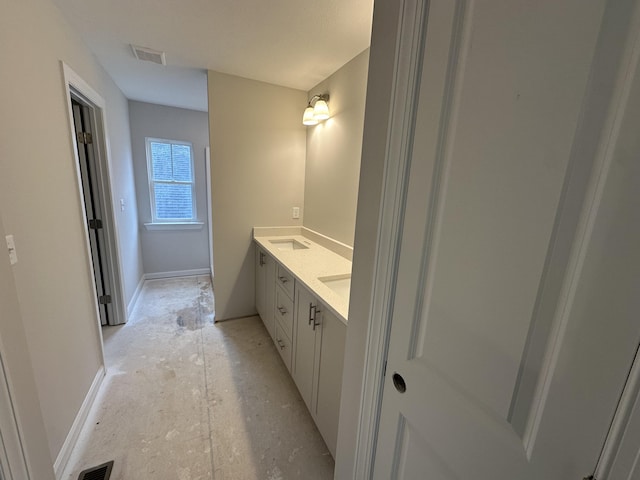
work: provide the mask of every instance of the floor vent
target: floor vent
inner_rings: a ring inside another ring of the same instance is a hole
[[[114,461],[110,461],[104,464],[82,471],[79,476],[77,480],[109,480],[113,467]]]

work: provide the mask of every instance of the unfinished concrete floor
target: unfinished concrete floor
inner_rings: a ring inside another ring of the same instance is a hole
[[[68,479],[76,480],[83,469],[114,459],[113,480],[197,480],[204,479],[227,480],[332,479],[334,463],[269,335],[257,316],[213,324],[213,297],[209,277],[200,276],[147,281],[128,325],[104,328],[107,374],[95,405],[71,459]]]

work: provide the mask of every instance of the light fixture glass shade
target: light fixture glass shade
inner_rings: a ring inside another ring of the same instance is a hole
[[[303,116],[303,124],[306,125],[316,125],[318,122],[314,114],[314,108],[309,105],[305,110]]]
[[[316,120],[319,121],[325,120],[329,118],[329,109],[326,101],[320,99],[317,100],[313,109],[313,113]]]

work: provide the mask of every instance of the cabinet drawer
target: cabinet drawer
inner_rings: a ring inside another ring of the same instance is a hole
[[[278,265],[277,274],[277,282],[284,290],[291,300],[293,299],[294,291],[294,277],[285,269],[280,265]]]
[[[276,297],[274,315],[281,327],[289,338],[292,338],[293,324],[293,302],[280,285],[276,289]]]
[[[276,322],[275,329],[275,345],[288,371],[291,372],[292,350],[292,343],[290,339],[283,331],[283,330],[278,322]]]

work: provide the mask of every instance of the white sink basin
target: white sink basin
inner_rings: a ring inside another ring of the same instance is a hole
[[[318,279],[347,302],[348,304],[350,296],[351,276],[350,274],[346,274],[342,275],[339,275],[323,277],[318,277]]]
[[[298,241],[294,239],[280,239],[276,240],[268,240],[275,245],[278,250],[289,251],[303,249],[308,249],[309,247]]]

